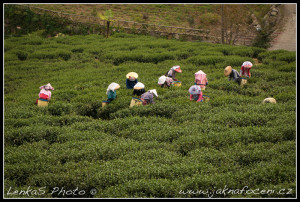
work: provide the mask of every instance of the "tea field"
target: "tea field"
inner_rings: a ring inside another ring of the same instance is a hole
[[[215,44],[200,42],[187,42],[120,33],[115,34],[107,38],[97,35],[79,36],[81,35],[42,38],[40,31],[24,36],[4,39],[4,197],[9,198],[58,198],[73,197],[96,198],[296,198],[296,52],[282,50],[270,51],[261,48]],[[145,84],[146,90],[157,89],[158,95],[153,105],[129,108],[133,90],[125,89],[126,74],[132,71],[137,72],[139,81]],[[194,73],[202,69],[207,74],[208,85],[203,94],[210,96],[210,101],[197,103],[189,100],[188,88],[194,83]],[[227,79],[223,73],[225,67],[229,65],[239,71],[242,63],[248,59],[254,64],[251,71],[252,75],[247,84],[242,87]],[[181,87],[161,88],[157,85],[158,78],[175,65],[180,65],[183,73],[175,75],[182,83]],[[40,108],[35,105],[39,91],[39,87],[50,82],[55,89],[48,107]],[[107,99],[106,90],[111,82],[119,83],[121,87],[117,92],[117,99],[103,109],[100,102]],[[275,97],[277,104],[261,104],[266,97]]]

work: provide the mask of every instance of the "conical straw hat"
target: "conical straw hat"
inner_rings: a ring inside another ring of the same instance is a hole
[[[139,90],[145,88],[144,84],[140,82],[138,82],[134,87],[134,89]]]
[[[129,72],[126,76],[127,79],[129,79],[129,77],[132,77],[136,79],[138,78],[138,74],[135,72]]]
[[[276,103],[276,100],[273,98],[267,98],[263,100],[263,103]]]
[[[153,89],[148,91],[151,92],[154,96],[158,97],[158,95],[156,89]]]
[[[116,90],[120,88],[120,85],[114,82],[110,84],[107,89],[107,93],[111,90],[112,91]]]
[[[224,71],[224,75],[227,76],[229,76],[230,75],[232,71],[232,67],[231,66],[227,66]]]
[[[54,90],[54,89],[51,85],[50,83],[49,83],[45,85],[40,87],[40,89],[44,88],[46,90]]]
[[[167,77],[163,75],[164,76],[161,76],[158,80],[158,84],[161,85],[165,83]]]

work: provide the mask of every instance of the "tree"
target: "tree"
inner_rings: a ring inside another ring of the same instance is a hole
[[[237,4],[227,4],[223,5],[223,3],[220,7],[221,19],[221,39],[222,43],[231,44],[233,45],[241,35],[245,35],[246,34],[250,31],[249,28],[248,22],[249,16],[249,12],[246,6],[245,5]]]
[[[103,20],[106,20],[107,24],[106,37],[107,38],[108,38],[109,32],[109,30],[110,22],[114,21],[112,20],[113,16],[113,13],[110,9],[106,11],[105,12],[103,16],[101,13],[98,13],[98,17]]]

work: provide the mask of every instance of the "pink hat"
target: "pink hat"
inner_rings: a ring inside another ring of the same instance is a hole
[[[50,90],[54,90],[54,89],[51,85],[50,83],[49,83],[45,85],[40,87],[40,89]]]

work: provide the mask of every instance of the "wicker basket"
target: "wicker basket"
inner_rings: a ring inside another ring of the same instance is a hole
[[[247,83],[247,79],[243,78],[242,77],[240,85],[242,86],[246,84]]]
[[[210,100],[210,97],[206,95],[203,95],[203,99],[206,103],[207,102]]]
[[[107,101],[102,101],[102,107],[104,107],[110,103]]]
[[[38,104],[37,102],[38,107],[47,107],[48,105],[48,101],[44,100],[38,99]]]
[[[143,105],[142,104],[142,100],[141,100],[138,98],[133,97],[130,104],[130,107],[137,106]]]
[[[172,85],[176,87],[180,87],[181,85],[181,81],[174,81],[173,80]]]

